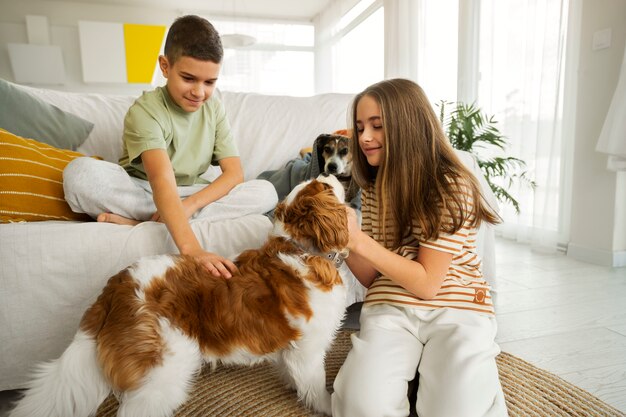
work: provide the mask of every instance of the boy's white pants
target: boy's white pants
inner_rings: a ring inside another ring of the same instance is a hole
[[[363,307],[360,319],[360,331],[352,336],[353,346],[335,380],[332,401],[333,417],[406,417],[409,413],[408,384],[419,371],[419,380],[416,404],[416,411],[419,417],[499,417],[508,416],[495,360],[500,350],[495,342],[496,328],[495,318],[451,308],[424,310],[380,304]]]
[[[113,213],[129,218],[142,221],[149,220],[156,210],[149,182],[144,180],[132,177],[118,164],[87,157],[81,157],[73,160],[68,164],[63,172],[63,180],[65,199],[74,212],[85,213],[94,218],[101,213]],[[212,222],[239,217],[249,214],[262,214],[273,209],[277,202],[277,195],[274,187],[270,182],[263,180],[251,180],[238,185],[231,190],[227,195],[197,211],[191,218],[209,218]],[[205,188],[207,184],[177,187],[180,197],[187,197]]]

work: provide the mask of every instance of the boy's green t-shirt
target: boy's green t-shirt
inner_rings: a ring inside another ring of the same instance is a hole
[[[228,157],[238,157],[239,153],[233,139],[223,105],[217,97],[213,96],[195,112],[186,112],[172,100],[165,86],[142,94],[128,110],[124,122],[123,144],[124,148],[119,164],[132,176],[148,180],[140,156],[142,152],[153,149],[163,149],[167,151],[174,171],[177,185],[182,186],[210,182],[200,177],[208,168],[210,164]]]

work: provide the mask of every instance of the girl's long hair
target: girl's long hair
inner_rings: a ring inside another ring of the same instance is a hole
[[[498,223],[500,219],[482,197],[478,181],[456,154],[444,132],[442,126],[424,92],[416,83],[405,79],[390,79],[371,85],[354,98],[351,110],[352,137],[351,146],[353,161],[352,176],[361,188],[374,185],[378,198],[378,213],[386,246],[387,233],[392,232],[394,248],[399,246],[404,238],[410,235],[414,226],[419,226],[425,239],[436,239],[441,231],[452,234],[457,232],[468,219],[472,225],[478,227],[482,221]],[[356,125],[358,103],[363,96],[372,97],[380,107],[384,136],[384,156],[378,168],[369,165],[359,146]],[[469,192],[473,204],[466,204],[468,198],[461,194]],[[452,222],[444,222],[444,215],[451,216]]]

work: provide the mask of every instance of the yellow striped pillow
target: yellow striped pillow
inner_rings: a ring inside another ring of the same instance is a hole
[[[62,172],[66,165],[73,159],[84,155],[73,151],[61,149],[30,139],[26,139],[12,134],[0,128],[0,223],[27,221],[62,220],[70,220],[87,221],[91,220],[89,216],[72,212],[64,197],[62,181]]]

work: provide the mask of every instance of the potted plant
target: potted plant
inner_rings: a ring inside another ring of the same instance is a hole
[[[441,101],[438,107],[440,120],[449,139],[454,148],[470,152],[475,156],[482,171],[496,198],[501,202],[511,204],[519,215],[520,210],[519,201],[507,191],[514,183],[519,181],[533,188],[537,185],[531,180],[525,170],[526,164],[523,160],[510,156],[485,156],[494,151],[506,151],[506,139],[497,128],[494,116],[488,116],[478,107],[474,104],[467,104],[460,102],[454,103]],[[447,106],[453,106],[449,111]]]

